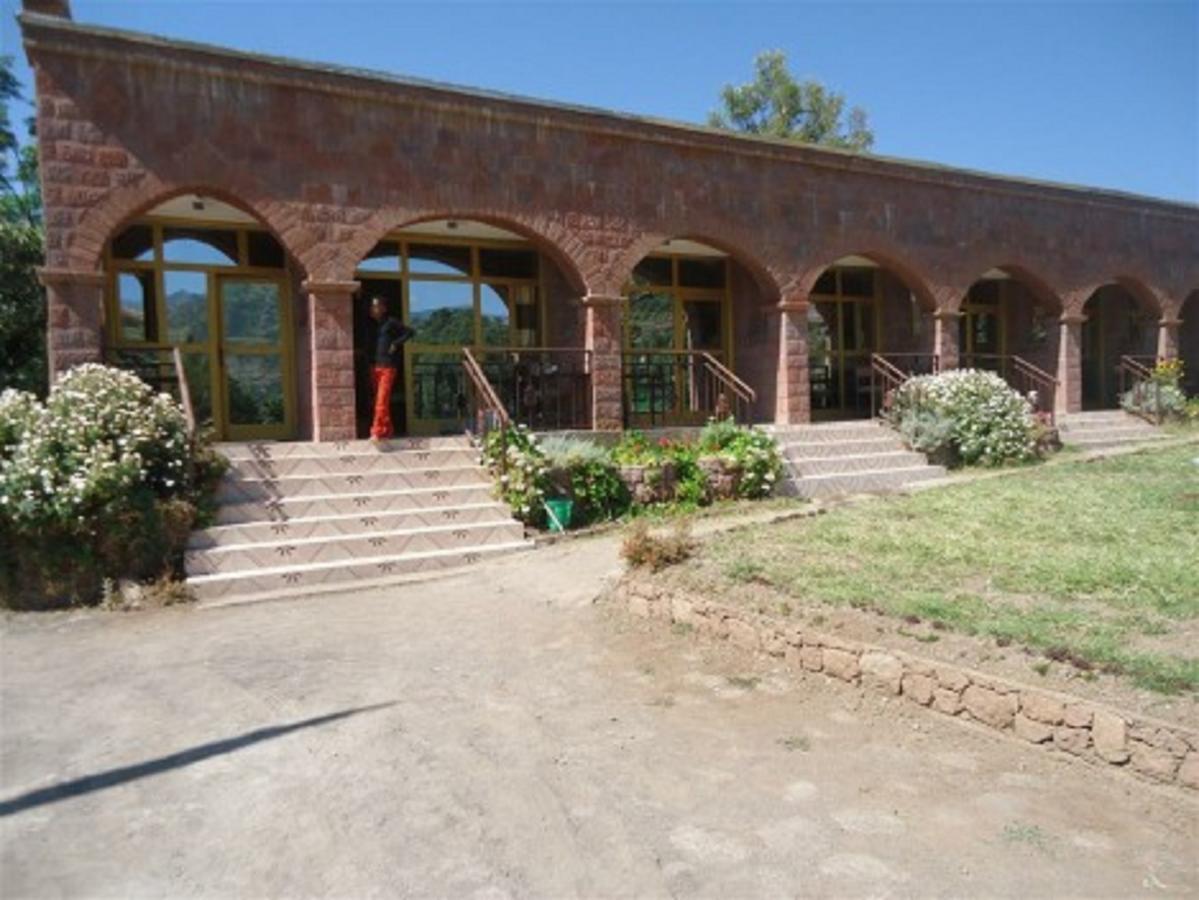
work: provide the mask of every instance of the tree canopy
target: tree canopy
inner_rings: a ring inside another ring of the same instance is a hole
[[[720,96],[721,107],[710,114],[709,124],[716,128],[860,151],[870,150],[874,142],[874,135],[868,124],[867,113],[859,107],[848,108],[844,94],[831,90],[816,80],[797,80],[788,69],[785,52],[773,49],[759,54],[754,60],[755,76],[753,81],[739,86],[725,85]]]

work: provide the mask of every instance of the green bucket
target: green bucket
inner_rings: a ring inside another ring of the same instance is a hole
[[[566,531],[570,526],[573,513],[573,500],[564,498],[546,499],[545,504],[548,514],[549,531],[558,533]]]

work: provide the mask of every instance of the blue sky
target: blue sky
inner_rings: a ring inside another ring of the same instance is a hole
[[[796,74],[818,78],[869,111],[879,153],[1010,174],[1118,189],[1199,203],[1199,2],[1088,3],[976,2],[906,3],[611,2],[607,3],[381,2],[146,0],[72,0],[76,20],[307,59],[332,62],[686,121],[703,122],[724,83],[749,80],[754,53],[771,47],[786,50]],[[16,54],[27,78],[13,15],[19,0],[1,0],[3,53]]]

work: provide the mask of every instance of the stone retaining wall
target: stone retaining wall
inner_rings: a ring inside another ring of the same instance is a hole
[[[796,673],[819,673],[897,696],[949,716],[962,717],[1044,747],[1071,754],[1093,763],[1119,766],[1147,779],[1199,791],[1199,732],[1133,714],[1117,711],[1083,699],[1029,686],[942,662],[923,659],[906,653],[837,637],[713,602],[699,596],[653,583],[650,579],[634,574],[624,577],[607,598],[625,607],[635,616],[690,626],[701,636],[724,639],[741,648],[780,658]]]

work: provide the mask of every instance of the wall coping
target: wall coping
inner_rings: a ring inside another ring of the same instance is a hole
[[[636,140],[694,147],[706,146],[714,150],[860,174],[906,179],[949,189],[981,191],[1093,206],[1108,206],[1135,215],[1154,214],[1199,223],[1199,205],[1116,190],[1012,176],[925,161],[859,153],[763,136],[731,133],[702,125],[527,97],[357,68],[257,53],[119,29],[91,25],[26,11],[18,15],[26,47],[75,57],[111,59],[130,65],[148,65],[172,69],[199,68],[233,81],[270,83],[325,92],[369,96],[388,102],[452,109],[493,120],[507,118],[546,128],[615,134]],[[234,72],[222,64],[232,62],[250,66],[253,72]],[[546,112],[558,114],[547,123]]]

